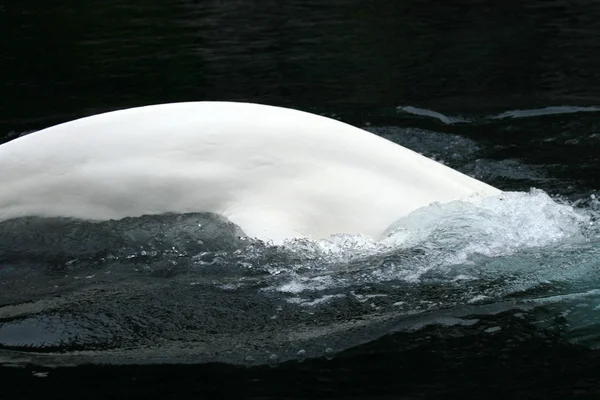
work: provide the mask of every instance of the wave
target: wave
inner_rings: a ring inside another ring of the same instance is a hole
[[[581,106],[571,106],[566,105],[562,106],[553,106],[534,109],[520,109],[507,111],[497,114],[493,114],[477,118],[473,117],[455,116],[446,115],[440,112],[428,109],[411,106],[400,106],[396,107],[397,112],[435,119],[447,125],[457,124],[482,123],[487,123],[505,119],[515,119],[537,117],[560,115],[579,113],[589,113],[600,112],[600,107],[592,106],[583,107]]]
[[[98,223],[56,219],[19,219],[0,224],[1,289],[0,302],[0,362],[45,364],[202,362],[269,363],[334,354],[399,330],[408,332],[432,326],[479,326],[475,315],[492,315],[500,312],[529,313],[552,306],[569,321],[568,339],[595,346],[599,336],[589,332],[593,307],[583,307],[582,299],[595,298],[599,282],[600,231],[597,226],[599,208],[595,197],[575,204],[553,199],[539,189],[526,193],[509,193],[473,204],[457,202],[427,206],[392,224],[386,239],[378,243],[363,235],[335,235],[327,240],[292,240],[279,247],[243,237],[234,225],[208,214],[150,216]]]

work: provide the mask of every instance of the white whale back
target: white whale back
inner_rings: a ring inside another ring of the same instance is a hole
[[[276,242],[292,237],[307,236],[318,239],[337,233],[362,233],[378,239],[392,223],[416,209],[431,203],[499,194],[499,190],[373,134],[333,119],[291,109],[247,103],[217,102],[188,102],[139,107],[87,117],[45,129],[0,145],[0,221],[22,216],[71,217],[92,220],[103,220],[162,213],[213,212],[224,216],[241,227],[247,235]]]

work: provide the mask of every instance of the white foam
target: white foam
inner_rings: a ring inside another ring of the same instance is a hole
[[[522,248],[545,246],[571,239],[576,240],[583,240],[583,228],[591,222],[590,215],[577,210],[571,205],[558,203],[543,191],[534,189],[528,193],[518,192],[507,192],[500,195],[478,200],[471,203],[458,201],[445,204],[435,204],[419,209],[392,225],[388,231],[389,236],[384,243],[406,248],[422,245],[432,248],[462,249],[455,262],[463,262],[468,255],[477,253],[489,256],[505,255]]]
[[[319,290],[323,290],[333,286],[333,282],[331,277],[325,276],[317,276],[319,277],[307,278],[299,277],[288,282],[278,287],[277,291],[285,293],[297,294],[308,290],[313,291]]]
[[[594,212],[590,208],[582,209],[553,199],[545,192],[535,189],[528,192],[510,192],[472,202],[455,202],[431,205],[417,210],[390,226],[387,239],[377,242],[366,236],[341,235],[328,240],[293,242],[288,242],[285,248],[297,254],[300,260],[319,260],[322,275],[317,277],[290,276],[274,290],[297,295],[305,291],[312,291],[352,284],[398,280],[411,283],[419,282],[423,275],[435,269],[443,270],[459,264],[470,263],[473,256],[500,257],[511,255],[522,250],[582,242],[594,237],[586,231],[594,221]],[[462,272],[448,279],[457,284],[478,279]],[[399,252],[418,248],[422,255],[415,257],[393,257]],[[360,266],[351,278],[336,273],[351,270],[354,262]],[[473,301],[480,301],[484,297],[475,297]]]
[[[593,222],[590,214],[571,205],[555,201],[546,192],[534,188],[529,192],[507,192],[497,196],[492,196],[471,202],[457,201],[443,204],[437,203],[418,209],[391,225],[386,232],[387,238],[378,242],[367,236],[361,235],[337,235],[325,240],[313,241],[307,240],[286,242],[286,248],[297,252],[305,257],[319,258],[333,262],[348,262],[361,257],[387,252],[403,248],[413,248],[419,246],[426,248],[454,248],[458,243],[465,246],[465,253],[480,253],[490,256],[504,254],[525,247],[538,247],[560,242],[570,239],[582,239],[584,228]]]

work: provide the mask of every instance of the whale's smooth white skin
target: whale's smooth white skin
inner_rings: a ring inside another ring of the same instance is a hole
[[[91,116],[58,125],[15,139],[0,146],[0,221],[24,216],[69,217],[97,221],[164,213],[210,212],[222,215],[239,226],[248,236],[277,243],[295,237],[326,238],[335,233],[365,234],[378,241],[392,223],[416,209],[433,203],[500,194],[499,190],[394,143],[363,130],[329,118],[291,109],[248,103],[224,102],[187,102],[138,107]]]

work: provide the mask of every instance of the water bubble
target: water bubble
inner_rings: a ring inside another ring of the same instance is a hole
[[[245,362],[248,364],[253,364],[255,360],[256,359],[252,356],[249,356],[245,357]]]
[[[334,355],[334,353],[333,349],[328,347],[325,351],[325,358],[329,360],[332,360]]]
[[[302,349],[298,351],[297,355],[297,359],[300,363],[306,360],[306,351]]]
[[[278,361],[278,356],[275,354],[271,354],[269,357],[268,362],[271,367],[275,367],[277,365]]]

